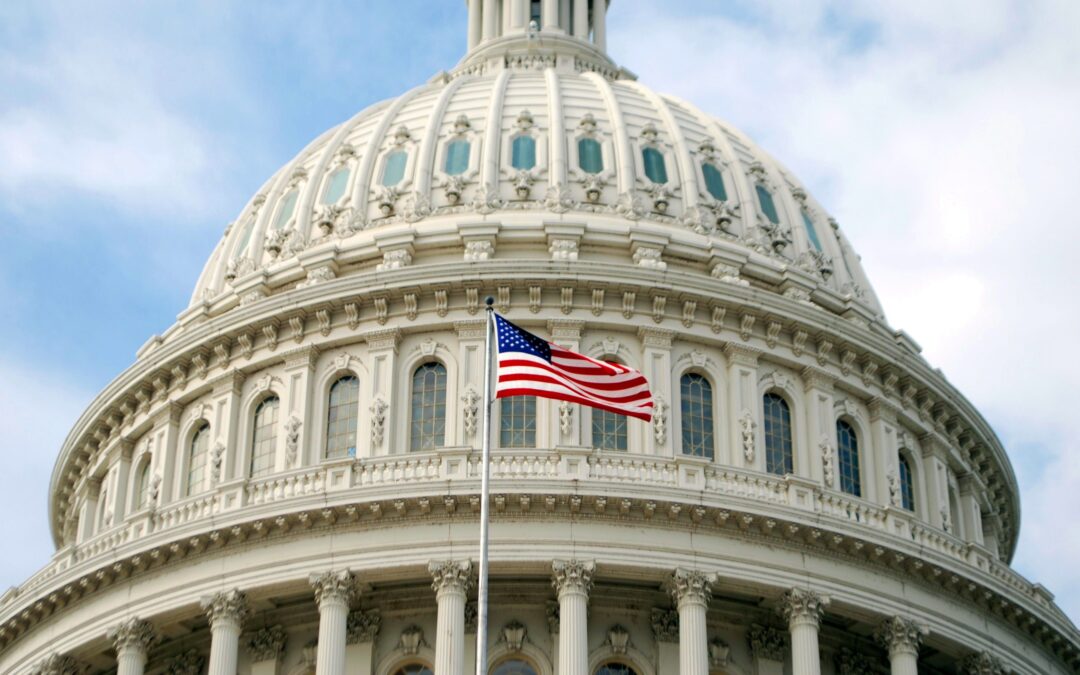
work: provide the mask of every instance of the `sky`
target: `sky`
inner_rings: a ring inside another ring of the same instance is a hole
[[[1015,569],[1050,589],[1074,622],[1080,623],[1080,428],[1074,422],[1080,368],[1070,346],[1080,334],[1080,284],[1073,277],[1080,241],[1075,198],[1080,179],[1080,4],[1073,0],[663,0],[616,0],[610,13],[609,46],[612,57],[655,90],[679,96],[741,129],[794,172],[841,225],[860,254],[892,326],[912,334],[925,355],[986,416],[1010,454],[1021,488],[1022,524]],[[0,555],[0,589],[19,583],[47,562],[53,550],[47,522],[47,480],[68,429],[93,396],[133,361],[135,352],[151,335],[165,331],[186,306],[197,276],[222,232],[260,185],[314,137],[375,101],[397,95],[454,65],[464,52],[466,3],[456,0],[234,2],[227,0],[95,1],[9,0],[0,4],[0,313],[9,329],[0,332],[0,405],[5,421],[0,456],[0,541],[20,543]]]

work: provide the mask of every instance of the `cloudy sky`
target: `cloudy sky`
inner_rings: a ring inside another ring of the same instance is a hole
[[[1080,427],[1074,421],[1080,366],[1072,351],[1080,328],[1079,284],[1073,274],[1080,237],[1075,196],[1080,186],[1080,8],[1076,0],[664,0],[616,0],[611,11],[610,46],[614,58],[655,89],[683,97],[746,131],[799,176],[845,228],[858,250],[894,327],[905,329],[990,421],[1011,455],[1022,489],[1022,536],[1014,566],[1050,589],[1075,622],[1080,618]],[[453,65],[463,52],[465,18],[462,0],[241,2],[183,0],[153,2],[9,0],[0,4],[0,310],[8,329],[0,332],[0,405],[5,421],[0,447],[0,541],[9,542],[0,558],[0,589],[20,582],[47,561],[52,551],[46,520],[46,491],[52,463],[68,428],[92,396],[133,360],[135,350],[151,335],[163,331],[186,305],[197,275],[224,228],[260,184],[315,136],[377,100],[395,95]]]

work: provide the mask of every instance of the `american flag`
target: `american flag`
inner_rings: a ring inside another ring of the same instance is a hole
[[[653,403],[647,381],[640,372],[623,365],[597,360],[571,351],[549,342],[518,327],[496,314],[495,318],[497,335],[498,357],[496,398],[529,395],[573,402],[648,421],[652,419]]]

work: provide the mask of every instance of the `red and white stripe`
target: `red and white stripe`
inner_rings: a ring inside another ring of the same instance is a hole
[[[652,417],[653,403],[647,381],[640,372],[623,365],[593,359],[550,343],[552,362],[548,363],[540,357],[513,351],[499,353],[496,398],[527,395],[568,401],[650,421]]]

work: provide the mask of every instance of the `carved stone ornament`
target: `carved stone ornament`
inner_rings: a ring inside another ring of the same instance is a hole
[[[899,478],[895,470],[890,470],[887,475],[888,487],[890,498],[890,504],[895,507],[900,507],[902,504],[902,498]]]
[[[552,260],[558,261],[573,262],[578,261],[579,249],[579,244],[577,240],[571,239],[552,239],[549,245],[549,251]]]
[[[478,403],[481,397],[472,387],[468,387],[465,391],[461,398],[463,405],[462,409],[464,420],[464,426],[466,437],[470,438],[474,437],[477,431],[477,425],[479,409],[478,408]]]
[[[47,656],[30,671],[30,675],[81,675],[88,670],[87,666],[70,656],[53,653]]]
[[[550,633],[554,635],[559,633],[560,619],[560,604],[556,601],[547,601],[545,606],[546,612],[546,617]]]
[[[385,428],[386,415],[389,405],[382,397],[376,397],[369,409],[372,414],[371,423],[371,438],[372,446],[376,448],[381,447],[383,441]]]
[[[241,625],[249,613],[246,594],[238,589],[227,590],[202,599],[201,606],[208,618],[211,628],[220,621],[235,623]]]
[[[713,668],[723,668],[729,666],[730,656],[730,646],[725,642],[719,638],[713,638],[708,644],[710,666]]]
[[[506,644],[509,651],[520,652],[527,637],[527,628],[517,620],[513,620],[502,628],[499,634],[498,642]]]
[[[964,675],[1004,675],[1005,671],[1003,665],[997,657],[987,652],[969,654],[962,662],[961,671]]]
[[[560,595],[564,592],[576,592],[588,595],[591,589],[593,576],[595,569],[595,563],[591,561],[565,560],[556,560],[552,562],[553,578],[552,582],[556,593]]]
[[[739,420],[743,454],[747,463],[753,463],[755,454],[755,434],[756,424],[749,410],[743,410]]]
[[[819,443],[819,448],[822,458],[824,479],[826,486],[831,488],[835,486],[835,453],[827,437],[823,435]]]
[[[891,653],[895,651],[907,651],[917,654],[922,638],[929,631],[925,625],[897,616],[885,620],[878,628],[875,634],[880,644]]]
[[[347,605],[356,597],[357,589],[355,578],[349,569],[335,571],[330,571],[309,575],[309,582],[314,590],[316,604],[320,606],[325,602],[343,603]]]
[[[301,419],[293,413],[284,424],[286,451],[286,460],[288,468],[294,467],[298,458],[298,450],[300,439],[300,429],[302,425]]]
[[[634,251],[633,258],[633,262],[640,267],[661,271],[666,270],[667,265],[662,259],[662,250],[658,248],[641,246]]]
[[[495,251],[495,247],[493,242],[489,240],[479,240],[475,241],[470,241],[465,244],[464,260],[467,262],[477,262],[490,260],[494,255]]]
[[[266,661],[277,661],[283,656],[288,635],[282,625],[274,625],[260,629],[249,636],[246,643],[246,648],[252,663],[258,663]]]
[[[792,588],[782,596],[779,608],[780,613],[790,624],[809,623],[819,625],[824,612],[830,601],[828,597],[806,589]]]
[[[679,643],[679,630],[678,611],[673,609],[653,608],[651,614],[651,625],[654,637],[657,642]]]
[[[219,441],[215,445],[211,451],[210,461],[211,467],[210,477],[211,481],[211,485],[215,485],[221,481],[222,473],[223,458],[227,447]]]
[[[438,594],[445,592],[458,592],[464,594],[468,592],[473,582],[473,566],[471,560],[446,561],[433,561],[429,563],[429,572],[433,578],[432,588]]]
[[[616,624],[609,629],[607,633],[607,643],[611,650],[615,654],[626,654],[630,645],[630,635],[626,628],[621,625]]]
[[[475,601],[466,601],[464,612],[465,618],[465,632],[471,634],[475,635],[478,629],[478,608]]]
[[[195,649],[190,649],[168,660],[162,675],[202,675],[205,658]]]
[[[145,653],[155,642],[157,638],[153,625],[149,622],[138,618],[131,618],[109,629],[106,637],[113,642],[114,647],[118,653],[126,651],[135,651]]]
[[[411,625],[402,631],[399,640],[398,646],[405,654],[414,655],[418,653],[421,647],[427,646],[423,633],[423,629],[416,625]]]
[[[690,602],[702,604],[707,604],[712,595],[712,586],[716,581],[716,575],[696,570],[677,568],[667,581],[665,586],[673,601],[678,606],[685,602]]]
[[[864,654],[856,652],[846,647],[842,647],[837,653],[835,657],[835,662],[837,675],[876,675],[879,671],[872,659]]]
[[[654,398],[654,404],[653,417],[652,421],[654,438],[658,446],[662,447],[666,444],[667,434],[667,413],[669,406],[665,399],[659,395]]]
[[[573,407],[568,401],[561,401],[559,405],[559,418],[560,430],[563,436],[568,436],[571,434],[573,426]]]
[[[378,609],[358,610],[349,613],[347,620],[347,644],[354,644],[362,642],[374,642],[381,628],[381,615]]]
[[[755,658],[784,662],[787,649],[787,637],[785,633],[773,627],[754,624],[750,628],[747,635],[748,642],[751,652]]]

